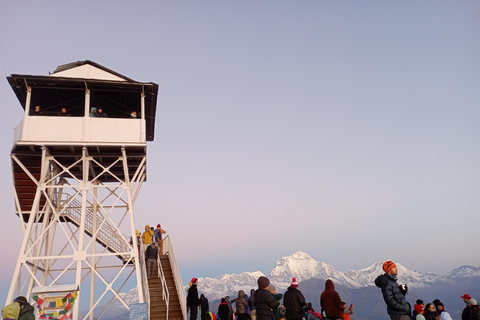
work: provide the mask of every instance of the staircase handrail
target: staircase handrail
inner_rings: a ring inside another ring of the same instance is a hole
[[[182,311],[183,319],[187,320],[186,297],[185,291],[182,282],[180,273],[173,248],[172,244],[168,235],[163,239],[163,245],[164,253],[169,256],[170,263],[177,292],[180,305]]]
[[[102,225],[102,227],[98,230],[97,235],[97,242],[101,242],[116,252],[126,252],[130,250],[124,240],[117,233],[115,229],[111,227],[109,223],[100,216],[96,215],[97,225]],[[81,213],[81,204],[77,199],[73,199],[68,207],[64,208],[63,213],[67,215],[71,219],[80,225]],[[85,221],[85,227],[93,236],[93,213],[91,209],[87,209],[87,213]],[[61,201],[61,203],[68,203],[68,202],[72,196],[68,194],[64,194],[68,199]]]
[[[142,243],[140,243],[140,247],[139,252],[140,250],[139,260],[140,258],[139,263],[140,263],[142,272],[141,271],[142,277],[142,284],[144,297],[144,301],[147,303],[148,307],[148,319],[150,319],[150,296],[148,283],[148,279],[146,266],[145,257],[145,251]]]
[[[169,311],[169,292],[164,273],[161,261],[160,260],[160,255],[159,255],[157,260],[158,276],[160,279],[162,286],[162,299],[165,300],[167,310],[166,313],[166,318],[164,319],[168,319]]]

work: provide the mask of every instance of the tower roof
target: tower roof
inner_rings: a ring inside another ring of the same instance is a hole
[[[89,60],[70,63],[58,66],[54,72],[48,75],[25,75],[13,74],[7,78],[21,105],[25,109],[27,93],[27,87],[36,88],[61,89],[73,89],[84,90],[87,88],[91,90],[107,90],[109,91],[145,93],[146,141],[153,141],[154,137],[157,96],[158,92],[158,84],[151,82],[137,82],[123,75]]]

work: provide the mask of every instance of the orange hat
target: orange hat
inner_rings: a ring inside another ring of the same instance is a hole
[[[396,267],[396,265],[391,261],[387,261],[385,262],[384,261],[383,267],[383,271],[384,269],[385,273],[387,273],[392,269]]]

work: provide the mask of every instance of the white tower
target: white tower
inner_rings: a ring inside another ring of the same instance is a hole
[[[7,78],[25,111],[23,120],[15,129],[13,146],[11,154],[15,197],[16,214],[21,218],[24,235],[7,299],[8,304],[19,294],[31,301],[36,300],[42,313],[72,315],[74,319],[92,319],[99,316],[112,301],[126,310],[130,308],[124,297],[126,292],[137,285],[136,301],[145,302],[148,289],[142,276],[137,239],[135,235],[134,204],[142,184],[146,179],[146,141],[153,141],[158,85],[154,83],[139,83],[91,61],[81,61],[60,66],[49,76],[13,75]],[[96,117],[93,112],[97,112],[101,110],[109,117]],[[138,115],[132,118],[133,111]]]

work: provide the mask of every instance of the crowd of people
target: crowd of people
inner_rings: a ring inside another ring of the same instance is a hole
[[[200,308],[200,319],[203,320],[280,320],[304,320],[335,319],[350,320],[350,315],[353,313],[354,307],[352,303],[347,310],[347,304],[341,301],[333,283],[329,278],[326,283],[326,287],[320,298],[320,302],[322,308],[321,312],[316,312],[312,307],[312,303],[307,303],[302,293],[298,288],[298,283],[295,277],[291,283],[287,290],[284,294],[277,293],[276,288],[266,276],[262,276],[257,279],[258,290],[251,289],[248,296],[243,290],[239,290],[237,298],[232,299],[228,296],[221,299],[221,302],[216,313],[210,310],[208,300],[203,293],[198,298],[198,278],[193,278],[189,284],[187,299],[187,309],[190,314],[190,320],[197,320],[198,308]]]
[[[408,291],[408,287],[406,284],[398,285],[397,282],[398,269],[394,262],[390,261],[385,261],[383,265],[383,270],[385,273],[377,277],[375,281],[376,286],[380,288],[385,302],[387,306],[387,312],[392,320],[453,320],[449,313],[445,310],[445,306],[439,299],[435,299],[432,303],[428,303],[425,305],[422,299],[417,300],[412,310],[411,305],[406,301],[405,296]],[[461,297],[467,305],[462,313],[462,320],[480,320],[480,311],[476,300],[472,299],[470,295],[466,294]]]
[[[307,303],[302,293],[298,288],[298,281],[294,277],[285,294],[278,293],[267,277],[262,276],[257,279],[258,289],[251,289],[249,297],[243,290],[239,290],[237,298],[231,300],[228,296],[222,299],[216,313],[209,308],[208,299],[203,294],[198,298],[198,278],[193,278],[189,285],[187,300],[187,309],[190,314],[190,320],[196,320],[199,306],[201,320],[251,320],[317,320],[321,319],[336,320],[349,320],[354,311],[354,305],[350,304],[349,309],[335,289],[335,285],[331,279],[326,279],[324,291],[320,295],[321,312],[315,312],[311,303]],[[375,278],[375,285],[380,288],[387,307],[387,312],[391,320],[453,320],[442,302],[438,299],[426,304],[422,300],[418,299],[413,307],[404,299],[409,287],[405,284],[397,285],[398,268],[393,261],[387,261],[382,265],[385,273]],[[466,293],[461,297],[466,304],[461,320],[480,320],[480,310],[476,300]]]
[[[150,227],[150,225],[145,225],[145,230],[141,236],[141,240],[142,246],[145,256],[147,274],[148,280],[156,276],[156,270],[157,260],[158,256],[164,254],[163,241],[163,235],[167,232],[163,229],[162,229],[160,224],[157,224],[157,228]],[[137,239],[140,244],[140,234],[137,230]]]
[[[67,108],[62,106],[58,112],[54,111],[48,110],[44,112],[40,106],[41,105],[36,105],[30,113],[30,115],[35,116],[71,116],[71,115]],[[89,117],[100,118],[108,118],[107,114],[102,107],[90,107]],[[130,114],[130,118],[135,118],[139,117],[139,113],[135,110],[131,110]],[[128,114],[121,113],[120,118],[128,118]],[[83,110],[81,114],[78,114],[79,110],[73,112],[75,116],[83,115]]]

